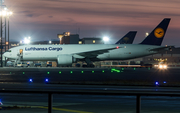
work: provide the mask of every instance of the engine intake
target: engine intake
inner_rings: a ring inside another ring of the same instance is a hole
[[[72,55],[66,54],[61,54],[63,55],[58,55],[57,60],[58,66],[71,66],[73,65],[71,64],[76,62],[76,57],[75,59]]]

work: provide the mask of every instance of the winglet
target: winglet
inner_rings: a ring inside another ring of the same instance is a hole
[[[118,41],[114,44],[132,44],[136,35],[137,31],[130,31]]]
[[[161,45],[162,42],[166,32],[168,26],[171,19],[169,18],[164,18],[158,26],[144,39],[140,44],[153,45]]]

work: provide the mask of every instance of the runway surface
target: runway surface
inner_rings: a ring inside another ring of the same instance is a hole
[[[114,69],[110,68],[97,68],[93,69],[75,68],[0,68],[0,90],[11,90],[34,91],[58,91],[62,90],[77,91],[100,91],[105,92],[109,91],[118,92],[144,92],[148,93],[155,92],[160,93],[164,92],[175,93],[179,93],[180,91],[179,85],[180,81],[179,68],[170,68],[166,70],[151,69],[145,68],[118,68]],[[119,112],[128,113],[136,113],[136,97],[127,95],[126,96],[110,95],[95,95],[53,94],[53,113],[115,113]],[[47,102],[48,98],[47,94],[32,94],[10,93],[0,93],[0,98],[3,104],[2,108],[1,113],[15,113],[13,112],[24,113],[33,112],[42,113],[47,112]],[[180,111],[179,104],[180,106],[180,97],[158,96],[142,96],[141,111],[143,113],[179,113]],[[158,85],[154,84],[158,81]],[[11,108],[6,107],[11,105]],[[175,87],[169,87],[171,86],[177,86]],[[28,81],[31,79],[33,81]]]
[[[46,79],[48,79],[48,83],[59,83],[64,84],[62,83],[85,84],[98,84],[119,85],[144,85],[142,86],[148,85],[152,86],[153,85],[158,81],[159,85],[168,86],[180,86],[180,77],[179,72],[180,72],[179,68],[170,68],[166,70],[161,70],[153,68],[152,69],[148,68],[0,68],[0,82],[16,82],[27,83],[31,78],[33,82],[38,83],[44,83]]]

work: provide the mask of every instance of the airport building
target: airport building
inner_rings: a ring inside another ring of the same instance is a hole
[[[70,34],[70,32],[65,32],[62,34],[58,34],[58,37],[60,41],[60,44],[78,44],[79,42],[79,35],[77,34]]]
[[[85,37],[81,39],[80,39],[78,34],[72,34],[69,32],[64,32],[63,34],[59,34],[57,35],[60,41],[60,44],[104,44],[104,40],[103,42],[102,38],[96,37]]]
[[[104,44],[104,40],[103,42],[102,38],[92,37],[86,37],[82,39],[82,44]]]

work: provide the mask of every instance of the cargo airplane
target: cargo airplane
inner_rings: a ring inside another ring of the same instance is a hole
[[[56,61],[59,67],[60,66],[69,66],[78,61],[84,61],[86,62],[88,67],[92,67],[94,61],[113,60],[125,60],[137,58],[146,56],[158,53],[159,51],[164,50],[169,48],[169,46],[160,46],[162,42],[166,32],[168,26],[170,21],[170,18],[165,18],[140,44],[80,44],[82,45],[76,44],[56,45],[25,45],[12,48],[3,54],[6,58],[15,59],[15,60],[19,59],[22,61]]]

